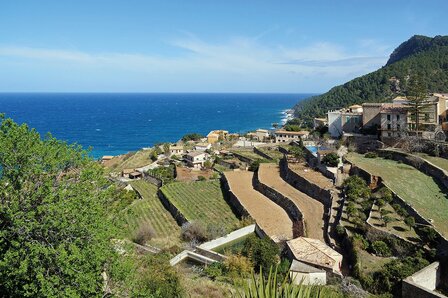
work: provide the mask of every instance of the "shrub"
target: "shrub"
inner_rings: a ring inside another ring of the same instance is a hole
[[[409,226],[410,230],[415,226],[415,221],[414,217],[410,216],[409,216],[405,218],[404,221],[407,226]]]
[[[221,277],[225,268],[224,264],[217,262],[215,262],[205,267],[204,272],[207,276],[213,280],[216,280],[216,278]]]
[[[181,230],[181,236],[183,240],[188,241],[192,241],[203,242],[207,240],[207,234],[206,230],[202,224],[198,222],[188,222],[184,224],[183,223]]]
[[[352,238],[352,242],[354,247],[359,248],[363,250],[367,250],[369,246],[369,243],[362,235],[355,233]]]
[[[155,232],[152,227],[148,224],[147,223],[144,223],[140,224],[133,237],[132,241],[141,245],[145,245],[144,244],[155,236]]]
[[[206,181],[207,180],[206,177],[205,177],[201,175],[198,176],[198,181]]]
[[[208,226],[207,224],[207,238],[210,239],[214,239],[220,237],[221,237],[227,234],[227,232],[226,228],[222,225],[213,224],[209,224]]]
[[[372,244],[372,249],[375,253],[375,254],[380,256],[387,257],[391,255],[391,253],[390,249],[386,243],[382,241],[374,241]]]
[[[323,157],[322,162],[326,165],[330,167],[334,167],[338,166],[339,162],[339,156],[335,153],[333,152],[328,154]]]
[[[364,157],[369,158],[377,158],[378,156],[379,155],[375,152],[367,152],[364,156]]]
[[[341,236],[345,234],[345,229],[342,225],[338,224],[336,227],[336,231],[337,235]]]
[[[244,277],[248,275],[252,270],[252,264],[250,260],[246,257],[241,255],[231,255],[224,261],[224,265],[230,276],[239,276]]]
[[[277,245],[273,241],[267,237],[261,239],[254,235],[252,235],[246,239],[243,248],[243,255],[247,256],[250,259],[254,266],[255,271],[258,272],[262,267],[265,272],[269,271],[269,268],[276,265],[279,260],[279,249]]]

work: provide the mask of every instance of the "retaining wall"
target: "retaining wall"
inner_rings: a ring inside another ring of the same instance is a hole
[[[393,200],[391,204],[398,204],[407,211],[410,216],[414,217],[416,223],[424,225],[431,226],[436,232],[438,236],[442,239],[442,243],[444,247],[448,247],[448,240],[440,234],[434,226],[416,210],[402,198],[397,194],[389,187],[387,183],[382,180],[381,177],[372,175],[367,171],[356,166],[352,164],[352,169],[357,169],[354,171],[351,170],[351,174],[358,174],[356,173],[362,174],[358,176],[360,176],[368,182],[377,179],[378,183],[377,183],[376,187],[385,187],[390,190],[393,196]]]
[[[276,190],[261,182],[258,177],[258,171],[254,172],[253,184],[254,188],[284,209],[293,222],[293,236],[294,238],[305,235],[305,230],[303,218],[303,214],[293,201]]]
[[[397,151],[393,150],[384,149],[378,150],[378,154],[383,157],[388,156],[395,160],[400,161],[414,167],[420,171],[428,175],[437,179],[440,183],[444,185],[445,188],[448,188],[448,172],[444,170],[430,162],[418,156]]]
[[[272,157],[266,154],[257,148],[255,146],[253,149],[254,153],[255,153],[265,158],[266,159],[271,160],[275,160]]]
[[[164,206],[171,214],[178,224],[180,226],[184,225],[183,224],[188,222],[188,221],[182,213],[169,201],[160,189],[159,189],[157,193],[158,196]]]
[[[254,160],[250,158],[246,157],[234,152],[231,152],[232,154],[240,160],[249,164],[253,162],[254,162]]]
[[[332,203],[332,194],[331,190],[325,189],[322,188],[303,177],[299,175],[293,171],[288,167],[288,162],[283,158],[280,162],[280,174],[283,179],[291,185],[311,197],[321,202],[326,208],[330,208]]]
[[[225,176],[226,175],[222,175],[220,179],[221,183],[221,187],[223,191],[224,197],[232,208],[238,217],[239,216],[240,218],[245,217],[250,217],[250,215],[243,205],[240,202],[236,196],[232,191]]]

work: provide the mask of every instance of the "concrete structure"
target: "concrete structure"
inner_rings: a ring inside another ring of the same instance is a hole
[[[170,153],[172,155],[183,155],[185,152],[184,147],[180,145],[170,145],[170,149],[169,147]]]
[[[194,151],[187,154],[186,153],[185,160],[188,165],[189,166],[198,169],[204,167],[205,162],[210,159],[210,155],[208,153],[200,151]]]
[[[408,277],[402,281],[402,297],[428,298],[443,297],[447,297],[440,293],[435,291],[438,287],[441,281],[441,266],[439,262],[435,262]]]
[[[349,107],[349,111],[353,113],[363,113],[363,107],[360,105],[353,105]]]
[[[276,130],[274,134],[275,136],[275,142],[278,143],[288,143],[301,139],[305,139],[308,137],[309,133],[308,131],[297,131],[299,132],[292,131],[280,130]]]
[[[211,149],[211,144],[209,143],[197,143],[194,147],[195,150],[199,151],[203,151]]]
[[[355,110],[349,109],[344,109],[327,112],[328,122],[328,126],[329,132],[332,137],[337,138],[341,137],[345,132],[352,133],[358,133],[362,125],[362,106],[354,105],[356,106],[352,106]]]
[[[213,144],[221,140],[225,140],[229,132],[224,130],[213,130],[212,132],[211,130],[207,136],[207,141],[209,144]]]
[[[257,229],[256,228],[256,224],[253,224],[234,231],[226,235],[204,243],[198,246],[198,247],[202,249],[213,250],[229,243],[245,237],[254,233],[256,233]]]
[[[294,284],[313,285],[325,285],[327,281],[326,278],[326,271],[317,268],[298,261],[297,260],[293,260],[289,270],[289,275],[291,279]]]
[[[303,263],[313,266],[317,268],[322,269],[328,272],[337,274],[341,274],[342,255],[337,252],[328,246],[323,242],[319,240],[303,237],[299,237],[292,240],[287,241],[287,246],[289,250],[291,256],[295,259]]]
[[[141,172],[135,171],[130,173],[129,173],[128,177],[130,178],[128,179],[134,179],[141,178],[143,176]]]
[[[381,139],[388,138],[399,138],[402,134],[404,130],[407,130],[407,109],[405,105],[394,103],[385,103],[381,105],[380,114],[380,133]]]

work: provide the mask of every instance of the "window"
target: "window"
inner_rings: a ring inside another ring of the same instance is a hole
[[[390,121],[391,119],[391,115],[389,113],[387,116],[387,120]]]
[[[392,129],[391,128],[391,124],[388,124],[387,127],[388,130]]]
[[[391,137],[391,133],[389,131],[388,136],[389,137]]]
[[[400,130],[400,124],[397,124],[397,129]]]
[[[400,119],[400,115],[396,115],[396,120],[399,121]]]

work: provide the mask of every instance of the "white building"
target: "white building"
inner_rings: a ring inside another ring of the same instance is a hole
[[[380,112],[380,122],[381,138],[396,138],[401,136],[402,131],[407,129],[407,117],[408,113],[406,108],[407,107],[401,104],[390,103],[386,103],[382,105]]]
[[[326,271],[317,268],[298,261],[297,260],[293,260],[290,267],[289,271],[289,275],[291,279],[294,284],[313,285],[325,285],[327,282],[326,275]]]
[[[280,130],[276,130],[274,134],[276,143],[290,143],[293,141],[297,141],[301,139],[305,139],[309,136],[309,131],[297,131],[299,132],[292,131]]]
[[[194,151],[185,155],[185,160],[188,165],[189,166],[198,169],[204,167],[205,162],[209,160],[210,159],[210,155],[208,153],[201,151]]]
[[[194,147],[195,150],[199,151],[203,151],[211,149],[211,146],[213,146],[209,143],[205,143],[205,142],[203,143],[197,143]]]

